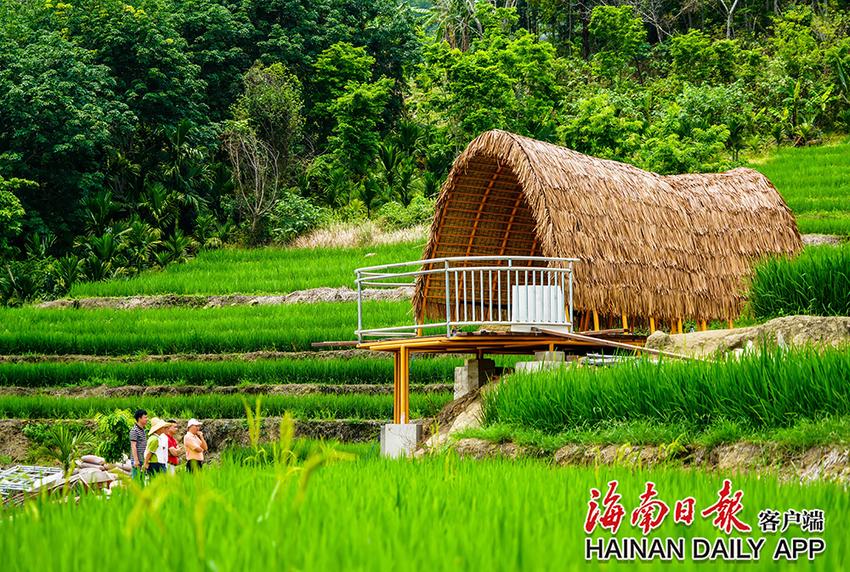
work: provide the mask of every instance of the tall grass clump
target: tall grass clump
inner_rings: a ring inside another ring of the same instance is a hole
[[[756,318],[770,318],[779,316],[800,314],[817,315],[850,315],[850,243],[840,246],[822,246],[805,248],[800,255],[793,259],[771,258],[756,266],[750,290],[750,307]]]
[[[850,348],[820,352],[813,349],[765,352],[743,358],[714,362],[653,362],[646,360],[605,369],[572,366],[553,371],[533,374],[515,374],[504,380],[494,391],[484,394],[484,416],[488,424],[499,423],[557,433],[588,426],[592,427],[607,423],[645,420],[664,424],[686,422],[699,429],[721,420],[735,421],[751,428],[775,428],[789,426],[799,419],[850,413]]]

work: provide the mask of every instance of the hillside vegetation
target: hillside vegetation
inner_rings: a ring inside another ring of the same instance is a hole
[[[309,0],[218,2],[207,0],[81,0],[74,3],[21,0],[0,5],[0,302],[11,305],[68,294],[78,282],[123,278],[184,261],[199,252],[231,244],[288,244],[311,229],[340,222],[372,222],[389,231],[427,223],[433,215],[433,200],[459,151],[484,130],[499,128],[666,174],[722,170],[785,146],[806,147],[847,134],[850,125],[850,16],[842,2],[695,3],[682,10],[676,3],[598,2],[435,2],[420,10],[394,0]],[[834,176],[813,178],[833,160],[805,151],[784,151],[763,166],[800,215],[803,231],[846,232],[840,165]],[[150,291],[205,289],[185,282],[211,277],[178,275],[170,286],[149,277],[141,280]],[[247,281],[245,288],[290,289],[298,284],[268,275],[269,280]],[[122,291],[82,285],[73,295]]]

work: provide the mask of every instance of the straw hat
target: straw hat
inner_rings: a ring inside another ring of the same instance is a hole
[[[170,426],[171,424],[164,420],[159,418],[153,418],[151,427],[148,434],[151,435],[155,434],[159,430],[164,428]]]

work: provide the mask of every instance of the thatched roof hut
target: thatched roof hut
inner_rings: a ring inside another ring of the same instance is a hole
[[[596,311],[601,315],[673,320],[691,318],[701,320],[737,318],[742,308],[747,278],[754,260],[767,255],[792,255],[803,246],[791,212],[768,179],[754,170],[739,168],[725,173],[663,176],[614,161],[595,158],[562,147],[494,129],[479,136],[458,156],[442,189],[424,258],[483,255],[530,255],[580,258],[575,267],[575,310]],[[442,317],[444,288],[439,276],[418,282],[414,300],[417,316]]]

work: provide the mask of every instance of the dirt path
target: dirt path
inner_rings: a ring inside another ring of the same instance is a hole
[[[377,395],[392,394],[394,387],[390,384],[336,384],[295,383],[291,384],[260,384],[225,386],[179,385],[160,385],[148,386],[136,385],[114,386],[101,385],[97,386],[72,386],[56,388],[46,388],[0,387],[0,396],[22,396],[47,395],[55,397],[84,398],[98,397],[113,398],[145,396],[173,396],[214,394],[221,395],[241,394],[246,395],[290,395],[331,394],[335,395],[358,394]],[[410,386],[413,393],[428,394],[452,391],[453,384],[424,384]]]
[[[245,295],[239,294],[217,295],[179,295],[173,294],[120,297],[100,297],[54,300],[37,304],[37,308],[77,308],[144,309],[174,307],[212,308],[230,306],[241,306],[280,305],[298,303],[339,302],[352,302],[357,300],[357,291],[348,287],[321,287],[293,292],[283,295]],[[364,300],[409,300],[413,293],[412,286],[388,289],[365,289],[362,293]]]

